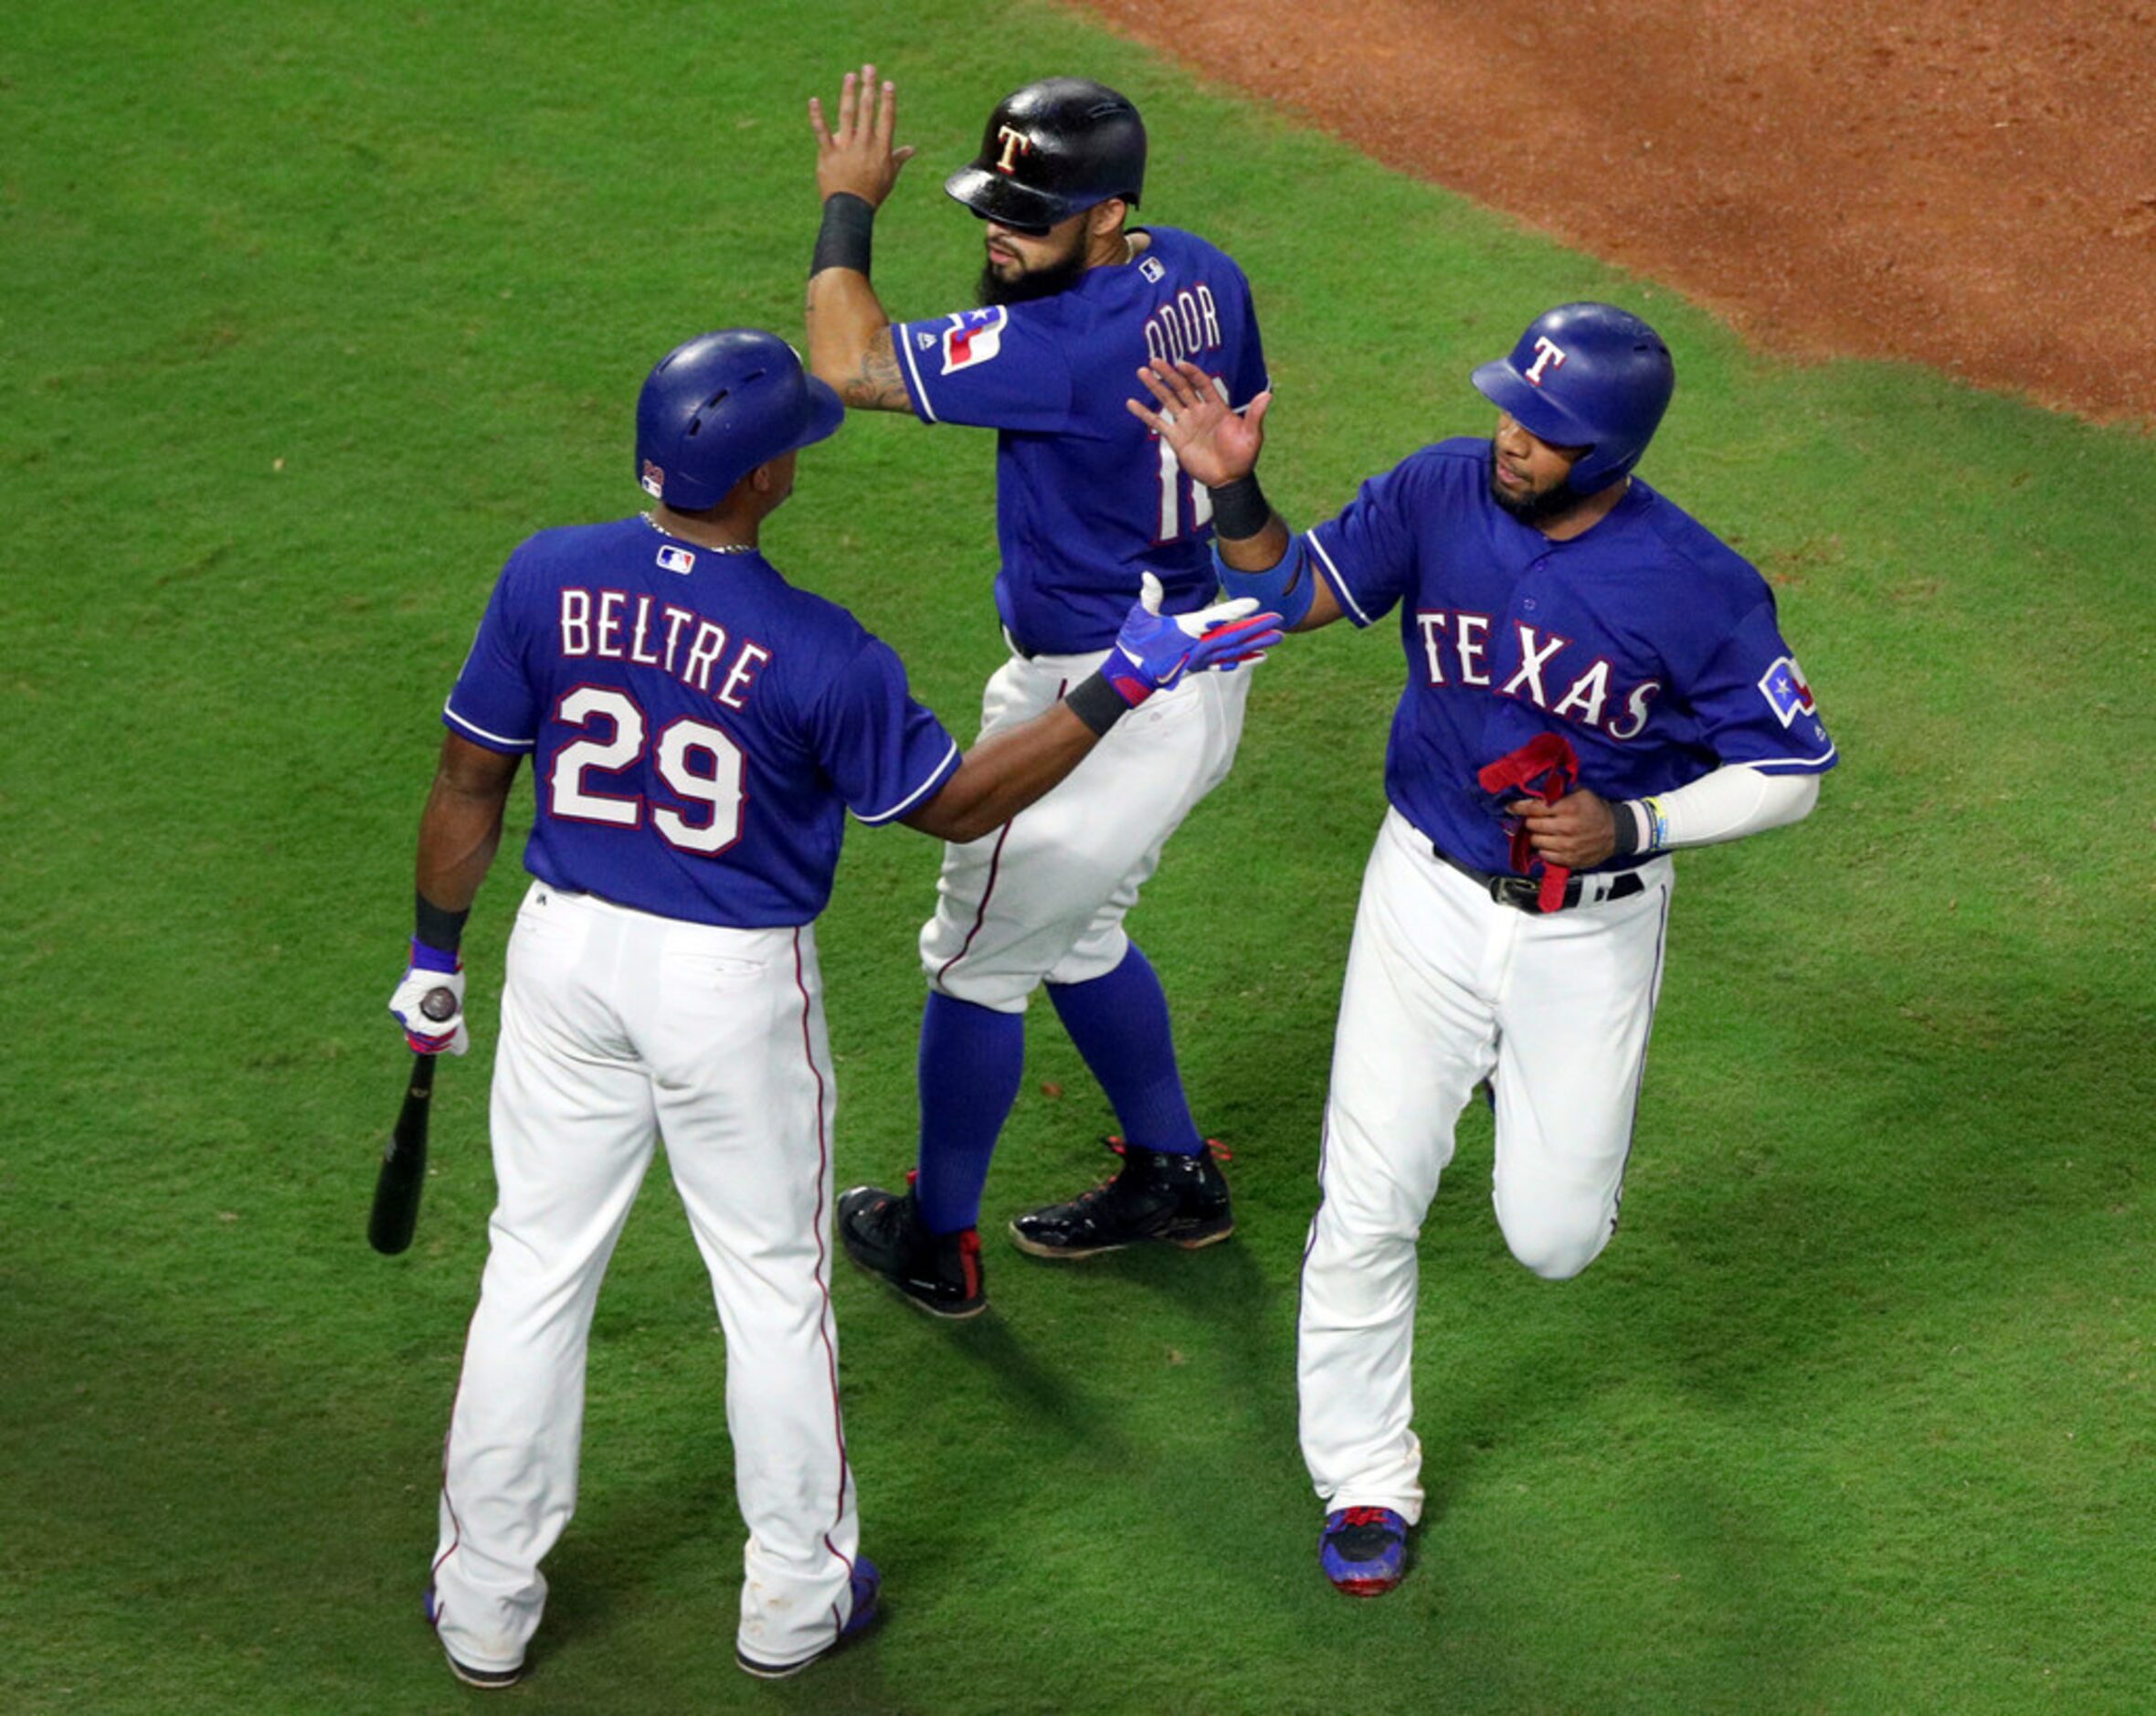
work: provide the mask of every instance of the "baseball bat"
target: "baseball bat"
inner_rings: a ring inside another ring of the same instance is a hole
[[[407,1087],[392,1131],[383,1149],[368,1229],[369,1243],[379,1254],[394,1255],[404,1252],[412,1241],[426,1172],[430,1101],[438,1056],[415,1053]],[[439,1022],[454,1015],[457,1006],[455,995],[446,987],[428,990],[418,1009],[426,1018]]]

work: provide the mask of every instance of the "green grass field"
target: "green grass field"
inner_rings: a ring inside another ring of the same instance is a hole
[[[382,1004],[402,968],[413,835],[447,688],[502,557],[534,528],[630,511],[629,408],[649,363],[702,328],[753,322],[795,335],[816,209],[803,102],[871,55],[898,80],[916,163],[882,221],[877,281],[902,313],[956,308],[976,268],[974,227],[938,190],[995,96],[1039,74],[1082,68],[1136,96],[1155,137],[1147,213],[1224,242],[1254,280],[1278,389],[1267,485],[1303,521],[1424,440],[1486,426],[1464,374],[1550,302],[1611,295],[1656,320],[1679,354],[1679,398],[1645,472],[1763,567],[1844,752],[1815,817],[1796,832],[1687,856],[1622,1235],[1587,1276],[1553,1288],[1509,1263],[1487,1206],[1488,1127],[1475,1115],[1426,1234],[1417,1384],[1432,1500],[1411,1583],[1379,1605],[1343,1602],[1314,1567],[1317,1512],[1295,1446],[1294,1306],[1337,991],[1401,662],[1391,630],[1301,640],[1263,669],[1236,776],[1186,827],[1133,923],[1168,981],[1199,1118],[1232,1147],[1241,1228],[1230,1246],[1057,1268],[987,1241],[994,1316],[946,1329],[845,1272],[836,1283],[867,1547],[886,1572],[888,1622],[872,1640],[777,1689],[731,1664],[740,1551],[709,1289],[664,1176],[647,1188],[597,1313],[581,1512],[550,1564],[554,1598],[515,1707],[535,1711],[2119,1711],[2156,1706],[2149,1164],[2156,440],[2049,416],[1905,367],[1776,362],[1682,301],[1365,161],[1050,8],[798,6],[26,5],[0,34],[0,598],[13,741],[0,764],[0,957],[10,978],[0,1076],[0,1709],[399,1712],[464,1705],[419,1618],[442,1432],[484,1245],[486,1006],[474,1056],[444,1071],[420,1242],[397,1262],[365,1249],[365,1208],[405,1057]],[[990,438],[875,418],[804,458],[799,494],[766,535],[776,561],[891,638],[926,699],[966,733],[993,662]],[[820,936],[839,1072],[838,1183],[893,1176],[911,1160],[916,933],[937,855],[918,835],[855,830]],[[990,1223],[1104,1172],[1105,1107],[1043,1007],[987,1202]],[[479,995],[492,993],[517,880],[508,847],[466,944]]]

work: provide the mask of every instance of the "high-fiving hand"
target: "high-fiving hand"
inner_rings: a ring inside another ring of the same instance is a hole
[[[1101,672],[1124,702],[1135,707],[1157,691],[1175,686],[1186,673],[1214,669],[1225,671],[1263,659],[1264,651],[1281,640],[1278,614],[1254,611],[1259,604],[1249,597],[1223,602],[1185,615],[1163,617],[1159,611],[1164,590],[1156,574],[1143,573],[1140,599],[1130,610]]]
[[[827,126],[821,100],[811,97],[808,109],[818,145],[817,177],[819,194],[824,199],[840,192],[857,196],[875,208],[889,196],[904,165],[916,153],[912,145],[892,147],[897,105],[894,83],[886,79],[880,83],[873,65],[864,65],[858,74],[848,72],[842,80],[835,128]]]
[[[1269,390],[1259,394],[1241,414],[1229,408],[1219,383],[1188,360],[1170,365],[1156,360],[1136,372],[1159,407],[1152,409],[1136,398],[1126,399],[1126,408],[1170,445],[1182,469],[1200,482],[1217,489],[1250,473],[1254,467],[1263,442],[1262,424],[1272,397]]]

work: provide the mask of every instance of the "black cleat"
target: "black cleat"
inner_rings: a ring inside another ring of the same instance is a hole
[[[521,1668],[503,1670],[481,1669],[460,1663],[455,1658],[447,1658],[448,1664],[453,1676],[465,1684],[483,1690],[502,1690],[516,1685],[523,1678],[524,1670]]]
[[[969,1319],[986,1308],[978,1231],[972,1226],[949,1234],[935,1234],[924,1225],[912,1188],[902,1193],[862,1185],[841,1194],[837,1204],[837,1224],[843,1247],[856,1265],[882,1277],[924,1310],[946,1319]]]
[[[1143,1242],[1163,1242],[1191,1250],[1228,1238],[1234,1227],[1228,1185],[1209,1147],[1195,1155],[1168,1154],[1126,1143],[1123,1167],[1115,1177],[1064,1203],[1049,1206],[1016,1218],[1009,1226],[1016,1245],[1030,1255],[1046,1257],[1083,1257]]]

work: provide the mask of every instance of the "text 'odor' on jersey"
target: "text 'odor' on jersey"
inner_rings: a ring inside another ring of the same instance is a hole
[[[1047,298],[899,323],[890,330],[911,402],[921,419],[998,429],[999,614],[1027,653],[1080,653],[1111,645],[1148,568],[1162,578],[1167,613],[1190,612],[1213,599],[1209,497],[1178,465],[1171,448],[1127,411],[1126,401],[1141,391],[1136,372],[1150,360],[1190,360],[1217,380],[1230,404],[1240,409],[1269,385],[1248,283],[1236,263],[1205,240],[1172,228],[1146,228],[1149,244],[1129,263],[1088,269],[1069,289]]]

